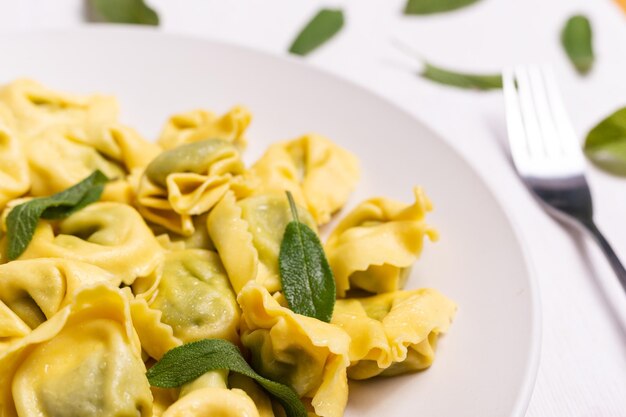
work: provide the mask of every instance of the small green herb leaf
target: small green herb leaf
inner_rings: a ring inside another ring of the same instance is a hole
[[[159,26],[159,15],[142,0],[90,0],[90,4],[95,20],[114,23],[137,24]]]
[[[618,175],[626,176],[626,106],[615,112],[602,121],[589,132],[586,138],[584,146],[584,151],[587,156],[596,166],[609,172]]]
[[[344,16],[342,10],[321,9],[309,22],[301,31],[289,48],[289,52],[295,54],[304,56],[311,52],[330,39],[343,27],[344,21]]]
[[[66,217],[73,213],[98,200],[108,178],[97,169],[85,179],[73,186],[63,191],[48,197],[38,198],[28,201],[13,208],[7,217],[8,258],[12,260],[17,258],[24,252],[31,240],[40,218],[51,219],[58,219]]]
[[[294,312],[324,321],[329,322],[332,316],[336,295],[336,289],[333,274],[325,255],[322,245],[316,233],[298,219],[297,210],[291,194],[286,192],[294,219],[286,227],[281,244],[279,256],[279,267],[283,292],[289,306]]]
[[[431,14],[450,11],[468,6],[480,0],[408,0],[404,10],[404,14],[409,15],[420,15]]]
[[[420,74],[422,77],[441,84],[462,88],[469,89],[485,90],[498,89],[502,89],[502,78],[500,74],[491,74],[487,75],[458,72],[435,66],[429,63],[425,63],[424,68]]]
[[[583,75],[588,73],[591,69],[594,61],[594,57],[592,43],[592,29],[589,21],[584,15],[575,15],[568,19],[561,35],[561,42],[569,58],[579,73]]]
[[[222,369],[227,369],[251,378],[255,380],[281,403],[288,417],[307,417],[307,412],[296,392],[288,386],[265,378],[256,373],[243,358],[237,347],[228,341],[221,339],[205,339],[177,347],[167,352],[146,374],[150,384],[155,387],[168,388],[176,388],[194,380],[207,372]]]

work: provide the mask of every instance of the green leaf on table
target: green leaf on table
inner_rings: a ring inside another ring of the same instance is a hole
[[[308,54],[326,42],[339,32],[343,26],[344,22],[343,10],[321,9],[308,23],[301,31],[291,45],[288,52],[303,56]]]
[[[488,90],[502,88],[502,79],[501,74],[480,74],[459,72],[439,67],[425,61],[424,68],[419,74],[422,77],[441,84],[467,89]]]
[[[159,15],[142,0],[89,0],[91,11],[95,20],[113,23],[138,24],[159,26]]]
[[[28,246],[32,238],[40,218],[49,219],[59,219],[64,218],[98,200],[108,179],[104,174],[97,170],[82,181],[63,191],[48,197],[36,198],[16,206],[10,211],[7,220],[8,258],[12,260],[18,258]]]
[[[299,221],[296,207],[291,193],[286,192],[294,219],[286,227],[280,247],[279,258],[279,267],[283,292],[290,309],[299,314],[315,318],[329,323],[332,316],[336,297],[336,289],[334,277],[325,254],[323,247],[316,233],[305,224]]]
[[[222,339],[204,339],[174,348],[169,351],[154,365],[146,373],[149,383],[153,386],[163,388],[174,388],[179,387],[198,378],[207,372],[223,369],[238,373],[253,379],[258,383],[281,403],[288,417],[307,417],[307,411],[294,390],[288,386],[265,378],[257,374],[243,358],[238,348],[230,342]]]
[[[465,7],[477,2],[478,0],[408,0],[404,10],[404,14],[409,15],[422,15],[446,12]]]
[[[578,72],[583,75],[588,73],[592,68],[594,61],[594,56],[592,42],[592,30],[590,22],[584,15],[576,15],[569,18],[561,34],[561,42],[568,56]]]
[[[626,106],[615,112],[602,121],[589,132],[584,143],[584,151],[587,157],[598,167],[608,172],[618,175],[626,176]]]

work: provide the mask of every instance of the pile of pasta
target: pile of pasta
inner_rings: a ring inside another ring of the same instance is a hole
[[[438,335],[446,331],[455,313],[455,304],[434,289],[403,290],[409,269],[420,255],[425,238],[436,239],[436,231],[424,221],[431,204],[420,188],[414,188],[414,201],[408,204],[384,198],[373,198],[356,205],[331,232],[323,246],[336,280],[337,299],[330,324],[290,311],[281,292],[278,257],[283,232],[292,217],[284,191],[291,191],[302,221],[317,232],[347,201],[359,178],[359,163],[352,154],[316,133],[272,144],[258,161],[248,168],[241,160],[251,115],[244,107],[235,107],[221,117],[201,109],[171,116],[156,142],[148,141],[132,128],[119,122],[116,99],[99,95],[79,96],[53,91],[31,80],[17,80],[0,88],[0,360],[0,416],[281,416],[285,411],[252,379],[223,370],[212,371],[178,389],[151,388],[145,372],[171,348],[196,340],[220,338],[236,344],[258,374],[293,387],[312,416],[335,417],[343,415],[348,396],[348,378],[363,379],[425,369],[431,365]],[[30,244],[19,258],[8,262],[6,217],[13,207],[35,197],[52,195],[81,181],[97,168],[109,178],[100,200],[60,220],[40,220]]]

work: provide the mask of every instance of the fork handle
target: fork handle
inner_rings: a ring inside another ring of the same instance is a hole
[[[614,271],[624,291],[626,292],[626,270],[609,243],[593,221],[591,220],[581,222],[592,235],[601,248]]]

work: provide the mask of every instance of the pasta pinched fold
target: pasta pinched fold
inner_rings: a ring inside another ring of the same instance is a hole
[[[243,150],[246,146],[245,132],[250,122],[252,117],[249,111],[245,107],[239,106],[235,106],[230,111],[219,117],[213,113],[205,110],[195,110],[174,115],[168,120],[157,142],[165,149],[171,149],[181,145],[209,139],[220,139],[233,144],[238,148]]]
[[[99,267],[115,275],[125,284],[130,285],[136,278],[149,275],[160,264],[163,254],[163,250],[137,211],[128,205],[110,202],[100,202],[91,205],[54,224],[49,221],[40,221],[30,244],[19,259],[52,258],[61,258],[86,262]]]
[[[266,377],[293,387],[300,397],[309,402],[318,417],[341,417],[347,402],[348,390],[346,371],[349,361],[349,336],[339,327],[308,317],[296,314],[287,308],[281,306],[263,286],[251,281],[241,291],[238,296],[238,301],[242,309],[241,336],[241,343],[250,350],[252,366],[261,374]]]
[[[143,169],[161,151],[156,145],[144,139],[133,129],[120,125],[108,125],[89,133],[84,128],[60,126],[48,128],[26,142],[25,147],[31,175],[32,186],[31,193],[36,196],[44,196],[59,192],[78,182],[97,169],[114,181],[107,184],[103,197],[104,200],[128,203],[132,202],[132,190],[126,176],[136,170]],[[59,171],[59,165],[64,168]]]
[[[119,286],[121,282],[117,277],[95,266],[81,262],[62,259],[43,258],[30,260],[19,260],[0,265],[0,341],[24,336],[50,318],[62,308],[69,304],[78,290],[83,287],[100,282],[108,283],[114,286]]]
[[[224,195],[229,190],[233,190],[239,197],[251,194],[254,183],[246,172],[238,150],[235,146],[221,139],[211,139],[181,145],[162,153],[148,165],[140,181],[137,192],[138,209],[147,219],[172,231],[187,236],[193,234],[195,229],[192,216],[207,213]]]
[[[237,293],[251,280],[258,282],[271,292],[279,291],[281,287],[278,266],[278,258],[283,232],[292,218],[287,199],[279,194],[257,195],[236,202],[234,194],[228,193],[208,216],[207,223],[209,234],[217,249],[227,271],[233,287]],[[298,207],[298,214],[301,221],[316,231],[315,222],[305,209]]]
[[[146,300],[150,308],[161,312],[160,322],[172,328],[173,335],[183,343],[210,338],[218,338],[228,340],[234,343],[238,343],[239,308],[228,278],[217,253],[198,249],[186,249],[167,253],[161,266],[150,278],[137,280],[132,288],[137,296]]]
[[[146,369],[141,359],[141,348],[130,318],[128,296],[112,286],[100,284],[90,287],[85,287],[77,293],[73,302],[29,334],[0,353],[0,415],[7,417],[24,416],[38,416],[47,417],[69,415],[77,417],[100,415],[132,415],[150,417],[152,413],[152,397],[145,373]]]
[[[27,141],[25,147],[31,174],[32,185],[31,192],[34,196],[47,196],[66,189],[80,181],[97,168],[109,178],[122,178],[125,174],[123,167],[102,155],[94,148],[78,142],[73,141],[68,137],[65,126],[57,126],[46,130]],[[64,169],[59,169],[60,165]]]
[[[258,387],[251,385],[245,377],[228,379],[228,372],[224,370],[207,372],[197,379],[183,386],[180,391],[180,397],[163,413],[163,417],[212,417],[216,416],[229,417],[274,417],[269,398]],[[232,380],[239,386],[228,388],[227,384]]]
[[[252,167],[253,174],[261,179],[260,193],[275,191],[283,192],[287,190],[291,192],[298,203],[308,209],[319,225],[329,222],[332,214],[344,205],[355,187],[360,175],[358,161],[352,154],[320,135],[310,134],[294,140],[270,145],[266,152]]]
[[[348,369],[348,376],[353,379],[365,379],[379,375],[390,376],[412,371],[422,370],[430,366],[434,359],[434,351],[438,335],[447,331],[456,311],[455,304],[435,290],[429,289],[398,291],[365,298],[337,300],[331,323],[340,327],[349,334],[351,339],[349,353],[351,365]]]
[[[325,246],[325,250],[335,278],[338,297],[344,297],[349,288],[358,288],[374,293],[394,291],[403,288],[410,268],[422,251],[424,236],[436,241],[438,235],[435,230],[425,223],[425,214],[433,208],[421,188],[414,188],[415,203],[411,205],[384,198],[374,198],[360,204],[346,216],[332,232]]]

